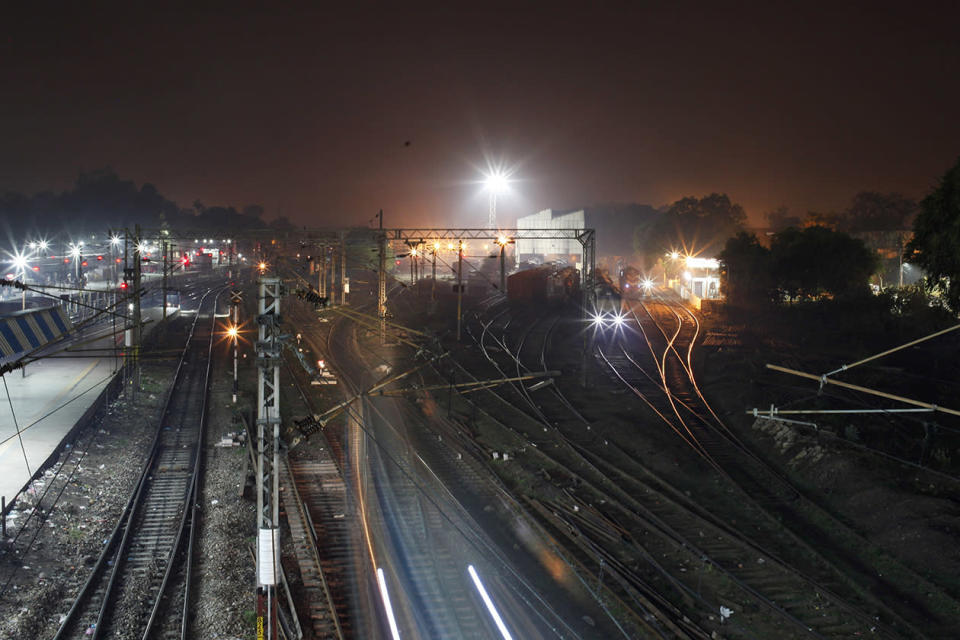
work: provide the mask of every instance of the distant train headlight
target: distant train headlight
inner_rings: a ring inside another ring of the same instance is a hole
[[[594,314],[592,317],[592,324],[596,327],[602,327],[604,324],[604,314]]]
[[[614,314],[612,319],[613,325],[617,327],[621,327],[625,321],[625,316],[618,314]]]

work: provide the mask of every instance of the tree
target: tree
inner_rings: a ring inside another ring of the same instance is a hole
[[[769,299],[773,283],[770,271],[770,251],[761,245],[754,234],[741,231],[735,236],[728,239],[723,250],[718,257],[723,266],[721,272],[722,290],[726,292],[727,299],[731,304],[747,305]]]
[[[867,291],[869,278],[879,267],[879,260],[875,252],[869,249],[862,240],[853,238],[847,234],[819,226],[802,229],[791,228],[774,235],[771,246],[772,270],[780,294],[789,298],[816,299],[825,296],[849,296]]]
[[[741,230],[746,219],[746,214],[742,206],[732,202],[726,194],[714,193],[701,198],[686,197],[673,203],[651,228],[644,241],[648,252],[655,255],[671,249],[682,249],[688,252],[712,254],[724,241]]]
[[[823,227],[835,230],[841,226],[841,214],[833,212],[824,212],[808,211],[807,215],[800,226],[804,228],[815,227]]]
[[[914,222],[914,236],[906,248],[904,259],[921,267],[926,274],[924,281],[929,290],[942,292],[953,311],[960,310],[960,157],[957,162],[942,177],[938,186],[924,198],[920,205],[920,210]]]
[[[242,210],[243,215],[250,218],[255,219],[261,219],[264,214],[264,207],[258,204],[246,205]]]
[[[841,228],[846,231],[854,232],[871,231],[894,231],[904,229],[908,227],[917,210],[917,202],[898,193],[890,193],[884,194],[876,192],[864,191],[854,196],[851,206],[844,212],[841,222]]]
[[[764,216],[767,221],[768,226],[775,231],[779,231],[791,227],[800,227],[802,223],[801,217],[790,214],[788,207],[782,205],[773,211],[765,213]]]

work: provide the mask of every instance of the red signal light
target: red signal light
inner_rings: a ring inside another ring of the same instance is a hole
[[[123,261],[119,258],[117,258],[116,257],[115,262],[118,264],[122,262]]]
[[[122,282],[120,285],[120,289],[122,290],[126,290],[128,287],[128,283],[126,282]]]
[[[103,260],[103,256],[102,255],[98,255],[97,258],[98,261],[102,261]]]
[[[88,266],[88,263],[85,259],[81,264],[81,266],[85,266],[84,267]]]
[[[40,267],[38,266],[34,266],[32,267],[33,271],[38,272],[40,269]]]
[[[63,260],[64,264],[67,264],[71,261],[67,258],[63,258],[65,259]]]

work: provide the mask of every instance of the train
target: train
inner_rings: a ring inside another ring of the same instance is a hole
[[[632,266],[628,266],[620,271],[619,279],[621,295],[625,298],[630,299],[640,298],[642,291],[642,280],[640,271]]]
[[[580,290],[580,273],[575,267],[552,264],[545,264],[535,268],[518,271],[507,278],[507,294],[508,300],[516,302],[561,302],[578,299]]]

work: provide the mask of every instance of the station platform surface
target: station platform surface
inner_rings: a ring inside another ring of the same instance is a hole
[[[11,371],[2,377],[6,387],[0,386],[0,494],[6,498],[8,504],[24,487],[38,467],[43,464],[105,388],[123,361],[112,354],[112,337],[108,335],[92,343],[83,345],[84,349],[103,349],[93,356],[63,357],[47,357],[28,364],[24,370]],[[144,308],[143,315],[145,323],[156,319],[161,315],[161,308]],[[95,335],[112,332],[110,328],[100,327]],[[89,335],[82,333],[74,339],[78,341],[89,339]]]

